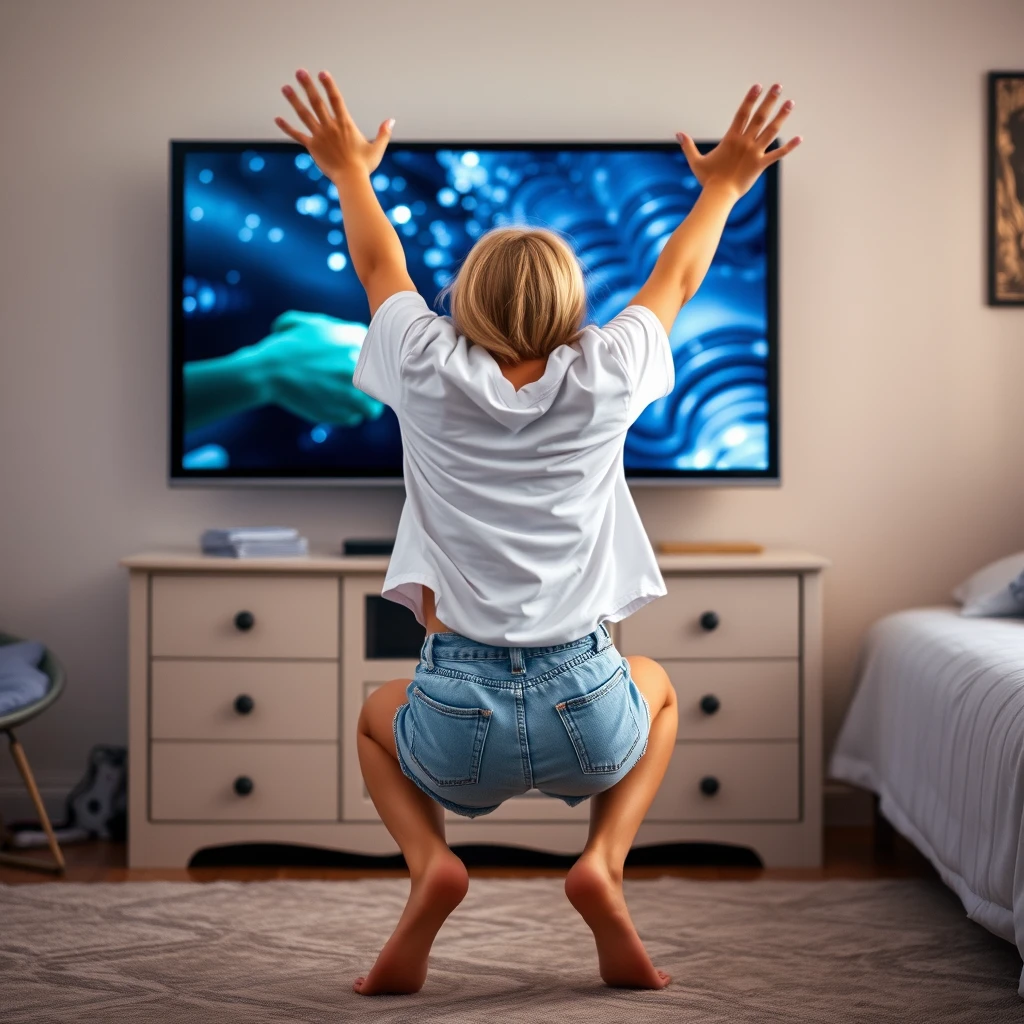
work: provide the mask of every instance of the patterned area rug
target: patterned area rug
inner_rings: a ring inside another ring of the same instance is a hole
[[[408,889],[403,880],[0,885],[0,1018],[4,1024],[94,1022],[255,1024],[344,1021],[545,1024],[602,1024],[606,1022],[896,1022],[900,1024],[1022,1021],[1024,1006],[1016,994],[1021,964],[1015,949],[967,920],[954,895],[931,881],[708,882],[677,879],[627,880],[626,891],[635,921],[655,964],[674,976],[669,988],[658,992],[610,990],[600,983],[590,933],[565,899],[560,879],[477,879],[435,942],[427,984],[416,996],[361,997],[351,993],[352,978],[366,972],[398,917]]]

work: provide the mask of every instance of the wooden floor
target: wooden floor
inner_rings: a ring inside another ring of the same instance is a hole
[[[407,874],[402,866],[338,866],[330,863],[304,864],[282,853],[276,863],[264,856],[264,863],[229,863],[183,869],[128,869],[125,844],[97,841],[64,847],[68,871],[61,877],[0,864],[0,883],[17,884],[49,881],[102,882],[160,880],[214,881],[219,880],[250,881],[276,879],[346,879],[376,877],[403,877]],[[889,849],[877,851],[872,827],[837,827],[825,829],[825,851],[823,867],[812,869],[765,869],[753,866],[717,863],[664,863],[626,866],[626,878],[652,878],[666,875],[698,879],[748,880],[760,878],[802,880],[839,878],[866,879],[905,877],[938,877],[926,859],[900,836],[889,837]],[[564,876],[567,866],[524,866],[511,863],[517,856],[510,850],[505,863],[479,863],[466,856],[471,877],[511,877]],[[42,850],[27,853],[42,856]]]

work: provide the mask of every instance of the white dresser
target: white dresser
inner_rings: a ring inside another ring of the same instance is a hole
[[[241,561],[164,550],[123,559],[130,572],[129,691],[129,864],[133,867],[183,866],[203,847],[248,842],[305,844],[367,854],[394,854],[398,849],[379,820],[362,782],[354,733],[362,700],[377,686],[393,678],[411,677],[424,633],[407,610],[379,597],[388,559],[374,556]],[[664,782],[637,836],[636,846],[694,841],[749,846],[770,866],[816,866],[821,860],[822,746],[821,701],[821,572],[827,561],[802,552],[770,551],[760,555],[660,556],[669,594],[611,629],[622,655],[645,654],[663,663],[679,693],[679,740]],[[589,801],[570,809],[533,791],[476,820],[446,812],[449,843],[494,843],[570,854],[579,852],[586,841]]]

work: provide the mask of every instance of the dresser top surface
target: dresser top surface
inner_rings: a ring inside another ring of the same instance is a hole
[[[196,546],[180,546],[142,552],[119,560],[121,566],[138,571],[186,571],[312,573],[331,574],[381,573],[387,571],[389,556],[376,555],[344,556],[315,551],[304,557],[242,559],[202,554]],[[795,550],[770,548],[759,554],[658,554],[657,561],[663,572],[816,572],[829,566],[829,560],[811,553]]]

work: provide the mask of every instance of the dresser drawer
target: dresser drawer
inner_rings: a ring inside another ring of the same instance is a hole
[[[678,739],[683,740],[753,740],[800,739],[799,660],[743,660],[661,661],[677,692],[679,717]]]
[[[624,655],[646,655],[652,658],[796,658],[799,654],[799,580],[797,576],[751,576],[666,577],[667,595],[647,605],[620,624],[619,647]]]
[[[650,821],[727,821],[736,822],[797,821],[800,814],[799,743],[685,742],[677,744],[663,782],[646,818]],[[701,784],[704,779],[717,781],[717,791],[710,796],[702,791]]]
[[[330,743],[214,743],[156,741],[151,744],[150,815],[152,821],[334,821],[338,819],[338,773],[337,744]],[[236,782],[243,789],[243,779],[253,784],[247,796],[235,791]]]
[[[336,740],[338,735],[338,665],[333,662],[153,660],[151,675],[151,738],[156,739],[221,740]]]
[[[338,580],[304,576],[255,576],[235,574],[155,575],[152,580],[151,652],[154,656],[191,657],[337,659],[338,653],[339,619]]]

